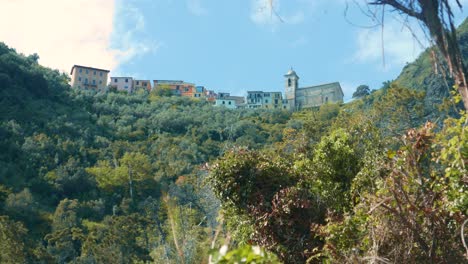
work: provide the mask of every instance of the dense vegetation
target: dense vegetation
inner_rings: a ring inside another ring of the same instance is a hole
[[[281,140],[283,128],[289,127],[290,113],[280,111],[236,111],[213,107],[206,102],[174,97],[161,97],[156,94],[95,93],[90,91],[74,91],[69,88],[67,76],[38,65],[36,55],[26,57],[0,43],[0,195],[0,254],[0,263],[42,262],[75,263],[126,263],[150,260],[193,263],[206,261],[213,233],[218,226],[216,218],[219,204],[203,181],[207,171],[202,169],[205,163],[210,162],[235,145],[247,146],[253,150]]]
[[[460,233],[468,212],[468,136],[465,132],[467,117],[454,96],[449,101],[448,92],[433,94],[448,88],[427,70],[426,53],[414,64],[408,65],[397,82],[387,82],[377,91],[361,93],[354,102],[344,105],[329,104],[293,113],[279,110],[232,110],[214,107],[204,101],[143,92],[130,94],[116,92],[100,93],[70,89],[67,76],[39,65],[37,55],[23,56],[0,42],[0,263],[202,263],[211,262],[300,263],[310,262],[357,263],[363,262],[438,263],[460,263],[466,260]],[[468,33],[466,20],[460,30]]]

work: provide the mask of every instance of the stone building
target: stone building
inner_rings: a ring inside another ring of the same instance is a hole
[[[331,83],[314,86],[303,87],[299,87],[299,77],[293,69],[291,69],[284,75],[285,79],[285,96],[289,106],[289,109],[294,110],[319,106],[323,104],[330,103],[338,103],[343,102],[344,95],[341,87],[339,82],[335,82]]]
[[[107,87],[107,83],[109,70],[100,69],[86,66],[74,65],[71,70],[71,81],[70,85],[74,88],[81,89],[89,89],[101,91],[105,91]]]

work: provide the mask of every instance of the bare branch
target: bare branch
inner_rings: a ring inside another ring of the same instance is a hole
[[[422,20],[424,19],[422,13],[418,12],[414,9],[410,7],[408,7],[396,0],[377,0],[368,4],[373,5],[388,5],[392,6],[395,10],[416,18]],[[411,0],[410,4],[410,6],[412,2]]]

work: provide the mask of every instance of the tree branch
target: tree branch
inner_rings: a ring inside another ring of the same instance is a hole
[[[368,4],[373,5],[389,5],[393,7],[394,9],[404,13],[408,15],[416,18],[420,20],[424,20],[424,18],[422,14],[409,7],[408,7],[401,3],[396,0],[377,0]]]

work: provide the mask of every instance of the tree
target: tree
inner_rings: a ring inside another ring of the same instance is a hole
[[[0,263],[26,263],[27,258],[25,252],[26,252],[25,247],[24,238],[27,234],[27,230],[22,223],[10,220],[8,216],[0,216]]]
[[[358,86],[355,92],[354,92],[352,97],[355,98],[357,98],[365,96],[370,94],[370,89],[368,85],[361,85],[359,86]]]
[[[135,183],[146,181],[152,179],[151,170],[151,164],[148,156],[138,152],[126,152],[113,167],[108,160],[100,161],[94,167],[86,168],[87,172],[95,176],[99,187],[106,189],[112,189],[116,187],[121,187],[128,183],[128,189],[130,197],[133,201],[134,195]]]
[[[458,7],[463,8],[459,0],[452,1],[450,0],[376,0],[369,3],[371,5],[375,5],[390,6],[403,15],[412,17],[419,21],[423,28],[425,29],[439,51],[447,65],[449,75],[452,76],[455,82],[455,87],[462,98],[465,109],[468,109],[468,97],[467,72],[457,40],[457,34],[453,19],[452,6],[454,1]]]

